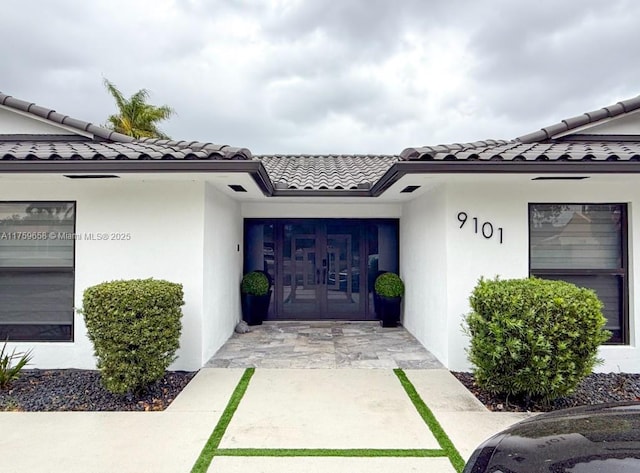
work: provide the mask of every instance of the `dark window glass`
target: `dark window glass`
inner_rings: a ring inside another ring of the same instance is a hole
[[[622,204],[531,204],[529,214],[530,222],[530,270],[532,275],[549,279],[562,280],[595,290],[604,305],[603,312],[607,319],[606,328],[614,334],[608,343],[626,343],[626,306],[626,206]]]
[[[248,221],[245,226],[244,243],[244,273],[256,270],[265,271],[273,284],[276,273],[275,268],[274,223],[254,222]],[[271,300],[269,306],[269,317],[273,313],[274,307],[273,300],[274,296],[272,291]]]
[[[0,340],[30,341],[71,341],[73,336],[73,315],[75,203],[66,202],[12,202],[0,204]]]

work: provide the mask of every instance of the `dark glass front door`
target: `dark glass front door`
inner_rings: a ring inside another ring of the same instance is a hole
[[[326,246],[325,251],[327,263],[327,276],[324,282],[326,302],[326,310],[328,314],[333,314],[338,317],[347,316],[351,319],[354,314],[361,314],[364,309],[364,298],[366,298],[366,281],[361,280],[366,274],[366,266],[362,267],[362,263],[366,263],[361,256],[361,241],[363,228],[357,224],[345,224],[328,222],[325,227],[326,231]]]
[[[254,269],[263,269],[273,276],[274,288],[269,319],[335,319],[358,320],[374,319],[371,282],[378,270],[397,271],[397,221],[329,219],[313,219],[273,220],[246,220],[245,225],[245,272]],[[380,257],[384,266],[378,266]]]
[[[276,286],[277,305],[285,318],[361,318],[364,311],[363,302],[360,296],[361,276],[364,272],[361,267],[360,249],[361,241],[361,227],[354,222],[331,223],[324,221],[306,221],[298,223],[284,223],[282,228],[283,232],[281,284]]]
[[[307,318],[319,315],[321,311],[323,277],[320,258],[322,251],[320,245],[321,235],[318,235],[315,223],[291,223],[283,225],[283,244],[281,248],[282,257],[278,261],[282,269],[277,276],[278,284],[276,284],[276,302],[284,316],[298,316],[302,318]]]

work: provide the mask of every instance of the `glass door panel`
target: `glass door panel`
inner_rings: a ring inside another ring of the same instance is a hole
[[[318,253],[317,248],[318,240],[315,225],[312,221],[311,223],[285,224],[283,229],[284,233],[282,250],[283,254],[282,263],[282,312],[289,316],[310,317],[315,316],[320,312],[321,271],[317,257]]]
[[[361,267],[360,250],[361,240],[360,236],[361,230],[359,225],[341,223],[327,223],[326,228],[326,255],[327,267],[326,294],[326,317],[337,318],[362,314],[364,305],[361,299],[361,277],[364,272]]]

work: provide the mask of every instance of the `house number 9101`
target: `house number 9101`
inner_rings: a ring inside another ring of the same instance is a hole
[[[490,239],[494,237],[494,234],[498,239],[500,244],[504,243],[503,242],[503,227],[498,227],[494,229],[494,225],[490,222],[484,222],[480,224],[477,217],[472,218],[474,230],[475,234],[480,234],[486,239]],[[457,214],[457,218],[460,223],[459,229],[462,229],[470,218],[466,212],[460,212]]]

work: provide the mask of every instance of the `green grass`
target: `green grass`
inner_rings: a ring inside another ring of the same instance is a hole
[[[222,415],[193,467],[190,473],[206,473],[220,443],[224,434],[244,395],[251,379],[255,371],[255,368],[247,368],[237,385]]]
[[[456,471],[460,473],[464,469],[465,462],[437,420],[432,412],[419,395],[412,383],[411,383],[402,369],[394,369],[394,372],[400,381],[407,394],[413,403],[416,409],[429,428],[441,447],[449,458]]]
[[[431,411],[421,398],[403,370],[395,369],[394,371],[405,391],[420,415],[440,445],[441,449],[283,449],[243,448],[227,449],[218,447],[248,387],[250,381],[255,372],[255,368],[247,368],[239,381],[223,413],[193,467],[190,473],[206,473],[212,461],[215,456],[254,457],[448,457],[455,470],[460,473],[464,467],[464,461],[455,447]]]
[[[438,449],[252,449],[248,448],[246,449],[218,449],[215,453],[216,456],[248,456],[271,457],[443,457],[447,456],[445,451]]]

